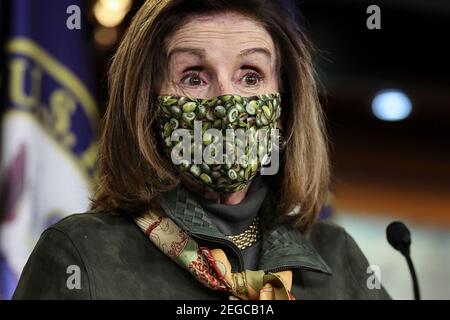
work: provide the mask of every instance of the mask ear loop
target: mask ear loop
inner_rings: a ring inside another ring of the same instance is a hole
[[[285,150],[287,143],[287,139],[286,141],[285,136],[280,128],[279,130],[278,128],[278,132],[276,137],[278,141],[278,144],[274,146],[281,152],[283,152]]]
[[[279,134],[279,149],[280,151],[284,151],[286,147],[287,143],[287,141],[284,136],[285,135]]]

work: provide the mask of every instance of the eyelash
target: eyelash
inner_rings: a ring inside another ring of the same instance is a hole
[[[258,83],[261,83],[264,79],[264,75],[262,75],[259,73],[255,71],[249,71],[240,79],[242,79],[247,76],[251,75],[256,77],[258,81]],[[193,71],[189,71],[182,77],[181,81],[182,83],[187,79],[190,77],[199,77],[200,73],[198,72]]]

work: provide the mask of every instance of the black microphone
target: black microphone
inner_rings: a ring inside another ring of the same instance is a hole
[[[391,246],[402,253],[402,255],[406,258],[407,262],[412,278],[413,283],[414,293],[415,300],[420,300],[420,296],[419,287],[414,267],[410,255],[411,235],[409,230],[405,224],[399,221],[390,223],[386,230],[387,239]]]

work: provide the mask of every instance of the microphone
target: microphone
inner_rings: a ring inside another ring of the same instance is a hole
[[[420,300],[420,296],[419,287],[414,267],[410,255],[411,235],[409,230],[405,224],[399,221],[395,221],[388,225],[386,231],[387,239],[390,245],[395,249],[401,252],[406,259],[412,278],[413,283],[414,293],[415,300]]]

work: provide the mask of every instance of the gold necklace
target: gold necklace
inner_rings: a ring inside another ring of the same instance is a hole
[[[227,236],[240,250],[244,250],[252,245],[260,239],[260,236],[259,217],[257,216],[256,215],[252,222],[247,228],[246,230],[241,233],[237,235]]]

